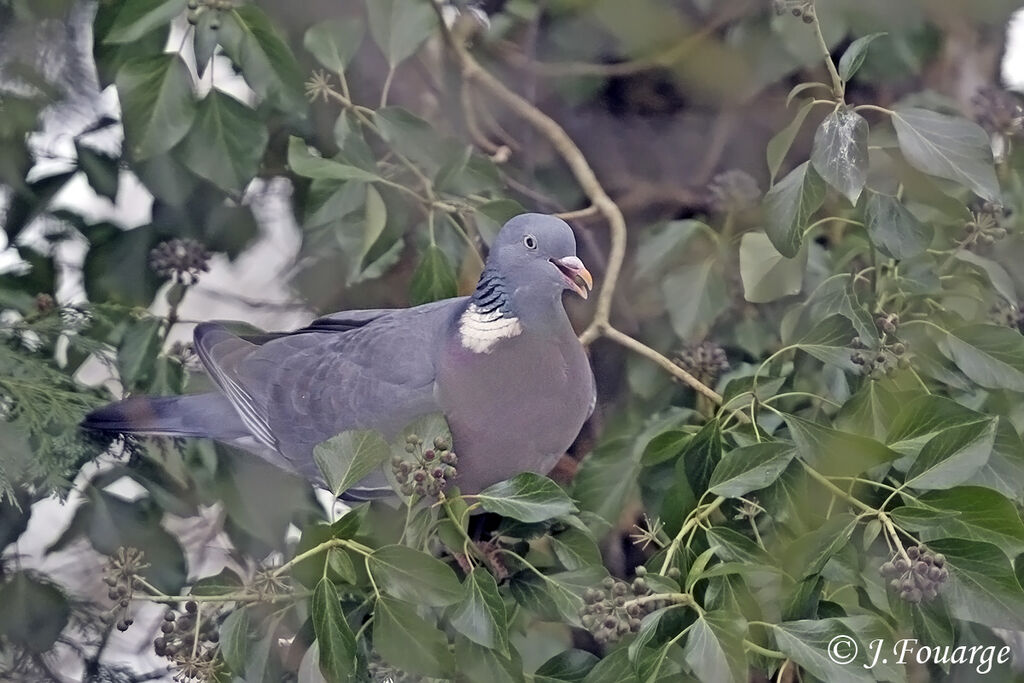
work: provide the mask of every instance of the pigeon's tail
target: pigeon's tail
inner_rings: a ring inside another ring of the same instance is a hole
[[[102,432],[147,435],[182,436],[203,437],[228,441],[249,436],[248,431],[227,399],[222,395],[211,393],[184,396],[162,397],[132,397],[100,408],[88,414],[81,424],[86,429]]]

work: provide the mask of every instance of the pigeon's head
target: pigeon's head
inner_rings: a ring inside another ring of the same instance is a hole
[[[547,298],[547,294],[556,299],[564,290],[572,290],[586,300],[593,285],[593,277],[576,254],[576,242],[571,228],[565,221],[550,215],[528,213],[514,217],[503,226],[492,245],[486,268],[498,272],[514,292],[523,296]]]

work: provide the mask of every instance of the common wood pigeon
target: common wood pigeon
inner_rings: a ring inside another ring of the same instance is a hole
[[[454,452],[459,456],[457,484],[464,493],[475,493],[489,485],[525,471],[548,473],[573,441],[595,406],[595,381],[585,352],[573,331],[560,298],[566,289],[586,298],[593,279],[577,255],[573,232],[563,220],[543,214],[522,214],[508,221],[497,235],[474,294],[404,309],[355,310],[331,314],[295,332],[255,340],[237,336],[217,322],[199,324],[193,336],[197,353],[220,392],[176,397],[132,397],[89,413],[83,424],[86,428],[112,433],[206,437],[247,449],[279,467],[321,484],[321,477],[313,458],[313,447],[346,429],[376,429],[391,437],[418,417],[441,411],[452,430]],[[382,471],[364,479],[344,497],[359,500],[392,492]]]

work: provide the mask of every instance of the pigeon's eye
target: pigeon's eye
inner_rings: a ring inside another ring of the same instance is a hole
[[[524,237],[523,242],[527,249],[533,250],[537,248],[537,240],[535,236],[529,234]]]

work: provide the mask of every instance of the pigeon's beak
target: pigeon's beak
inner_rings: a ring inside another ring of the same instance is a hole
[[[579,258],[575,256],[570,256],[559,259],[551,259],[551,262],[560,270],[568,284],[569,288],[579,294],[583,299],[587,299],[589,295],[589,291],[593,288],[593,279],[591,274],[587,269]]]

